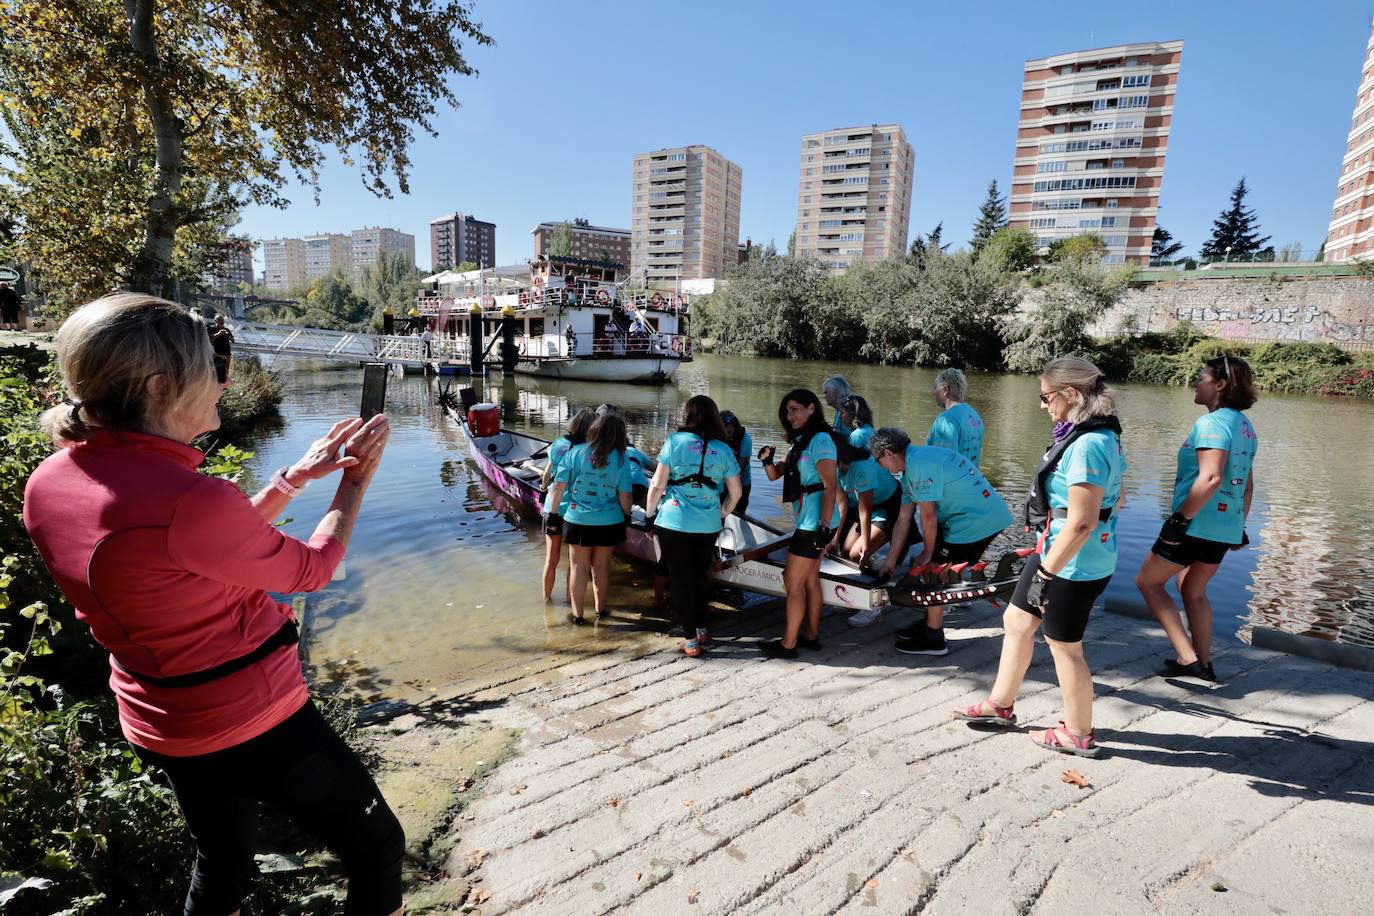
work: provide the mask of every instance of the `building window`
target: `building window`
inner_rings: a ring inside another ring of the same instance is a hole
[[[1123,88],[1127,88],[1148,86],[1150,81],[1150,76],[1147,74],[1139,74],[1135,75],[1130,75],[1123,77],[1121,84]]]
[[[1066,161],[1053,161],[1037,163],[1036,171],[1041,174],[1065,171],[1066,165]]]

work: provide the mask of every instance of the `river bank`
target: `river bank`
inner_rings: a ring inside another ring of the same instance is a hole
[[[1087,639],[1097,690],[1096,723],[1108,752],[1094,761],[1040,751],[1022,733],[982,732],[947,720],[948,709],[984,696],[1000,649],[1000,612],[982,603],[949,624],[953,650],[945,659],[914,659],[892,652],[890,624],[852,631],[835,615],[824,622],[824,649],[792,664],[762,661],[753,643],[777,629],[775,606],[729,616],[720,629],[721,645],[706,662],[686,659],[669,640],[648,653],[615,653],[569,664],[551,683],[547,675],[419,708],[416,721],[455,720],[519,731],[518,754],[481,781],[482,796],[448,826],[449,873],[463,876],[480,913],[754,913],[1048,912],[1085,905],[1113,913],[1312,911],[1312,889],[1320,886],[1324,912],[1359,912],[1374,883],[1351,850],[1362,848],[1371,795],[1362,774],[1374,721],[1374,676],[1229,643],[1216,656],[1226,684],[1208,692],[1151,675],[1166,646],[1152,625],[1114,614],[1094,617]],[[1052,725],[1061,706],[1047,652],[1041,645],[1017,709],[1024,725]],[[1070,768],[1087,778],[1083,789],[1062,780]]]

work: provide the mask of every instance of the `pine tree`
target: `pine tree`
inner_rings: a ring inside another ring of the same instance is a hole
[[[999,194],[996,179],[989,183],[987,196],[979,211],[980,215],[973,227],[973,236],[970,243],[975,257],[996,231],[1007,224],[1005,199]]]
[[[1167,261],[1175,257],[1184,247],[1182,243],[1174,241],[1172,235],[1162,227],[1157,225],[1153,234],[1151,254],[1151,261]]]
[[[1269,240],[1269,236],[1259,237],[1258,220],[1253,210],[1245,207],[1243,203],[1248,190],[1243,176],[1232,191],[1229,207],[1221,213],[1215,221],[1211,238],[1199,250],[1203,258],[1226,258],[1234,260],[1250,260],[1261,251]]]

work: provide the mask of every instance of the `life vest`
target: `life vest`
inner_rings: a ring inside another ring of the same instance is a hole
[[[1107,429],[1119,437],[1123,431],[1118,418],[1114,416],[1090,418],[1080,423],[1062,440],[1053,443],[1045,453],[1029,488],[1024,511],[1025,522],[1028,530],[1035,530],[1044,527],[1052,517],[1062,518],[1068,516],[1065,509],[1051,509],[1049,504],[1048,481],[1069,445],[1082,435],[1098,429]],[[1099,522],[1105,522],[1111,518],[1115,510],[1114,506],[1099,509]]]
[[[847,447],[847,438],[840,436],[829,429],[804,432],[794,440],[786,458],[783,477],[782,498],[783,502],[797,502],[805,495],[824,491],[825,487],[823,482],[802,485],[800,474],[800,459],[812,440],[817,435],[827,435],[831,437],[838,452],[842,440]]]
[[[709,488],[719,494],[722,485],[705,473],[705,463],[711,441],[717,440],[709,440],[697,435],[696,437],[702,441],[701,461],[697,473],[679,478],[670,478],[668,486],[679,486],[694,485]]]

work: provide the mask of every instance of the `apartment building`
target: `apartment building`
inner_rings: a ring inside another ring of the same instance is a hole
[[[469,214],[455,212],[431,220],[430,227],[431,239],[432,267],[435,272],[451,269],[458,264],[471,263],[483,268],[496,267],[495,224],[479,220]]]
[[[253,257],[253,245],[241,246],[237,243],[231,243],[216,269],[205,274],[203,280],[210,289],[221,294],[236,294],[245,286],[251,286],[254,282]]]
[[[914,169],[914,152],[901,127],[895,124],[875,125],[831,129],[803,136],[801,144],[795,244],[795,253],[823,261],[835,274],[855,264],[870,264],[906,253]]]
[[[553,221],[540,223],[532,232],[534,258],[549,254],[549,246],[558,228],[566,225],[572,248],[568,254],[573,257],[613,261],[629,267],[631,259],[631,231],[627,229],[594,226],[584,220],[574,220],[570,222]]]
[[[632,191],[631,269],[634,276],[645,278],[652,287],[669,288],[680,280],[719,278],[737,261],[742,173],[740,167],[704,145],[691,145],[638,154],[634,157]]]
[[[390,228],[376,227],[361,228],[351,231],[352,276],[356,280],[361,278],[364,270],[373,266],[382,253],[400,253],[406,256],[408,265],[415,266],[415,239],[413,235]]]
[[[1132,44],[1063,54],[1025,62],[1008,225],[1031,230],[1043,252],[1056,240],[1087,232],[1099,234],[1107,245],[1107,262],[1148,264],[1159,205],[1183,40]]]
[[[305,236],[302,240],[305,277],[307,281],[338,274],[346,277],[352,274],[353,268],[351,236],[346,234],[324,233]]]
[[[1374,30],[1367,43],[1355,100],[1353,114],[1324,250],[1324,260],[1336,262],[1374,257]]]
[[[304,261],[304,242],[300,239],[279,238],[264,240],[262,244],[264,257],[264,286],[271,290],[283,292],[303,284],[306,280]]]

